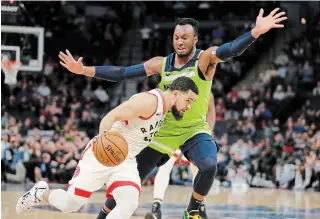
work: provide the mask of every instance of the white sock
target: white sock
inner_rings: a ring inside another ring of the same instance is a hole
[[[155,178],[154,185],[154,189],[153,198],[155,202],[159,202],[161,204],[165,194],[165,192],[169,184],[170,176],[171,171],[177,158],[173,156],[165,163],[165,164],[160,167],[158,172]]]

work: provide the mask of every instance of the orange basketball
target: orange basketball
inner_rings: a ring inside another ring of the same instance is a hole
[[[100,135],[94,138],[93,141],[93,151],[94,155],[99,162],[103,165],[109,167],[113,167],[118,165],[122,163],[126,158],[128,154],[128,145],[126,141],[119,133],[115,132],[105,132]]]

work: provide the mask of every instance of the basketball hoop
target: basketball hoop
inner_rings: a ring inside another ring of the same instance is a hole
[[[11,85],[13,85],[17,83],[17,74],[19,70],[21,63],[17,61],[9,60],[2,59],[1,62],[1,68],[3,71],[5,75],[5,79],[4,83]]]

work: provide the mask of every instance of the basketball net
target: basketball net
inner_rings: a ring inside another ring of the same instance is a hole
[[[3,55],[1,58],[1,68],[5,75],[5,79],[4,83],[8,84],[9,85],[13,85],[17,83],[17,75],[19,68],[21,64],[21,63],[17,61],[11,60],[6,59]]]

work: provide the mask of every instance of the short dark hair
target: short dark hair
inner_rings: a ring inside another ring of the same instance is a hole
[[[174,91],[174,90],[178,90],[184,92],[186,92],[190,90],[196,94],[198,95],[199,93],[198,87],[197,86],[193,80],[189,78],[184,76],[179,76],[181,77],[176,78],[169,87],[169,90]]]
[[[195,35],[198,36],[198,34],[199,22],[196,20],[192,18],[178,18],[175,20],[175,24],[176,26],[179,25],[186,25],[188,24],[192,26],[194,30]]]

